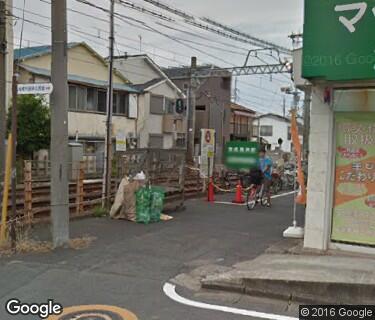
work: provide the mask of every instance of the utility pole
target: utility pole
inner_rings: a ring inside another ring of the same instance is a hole
[[[17,168],[16,164],[17,146],[17,86],[18,76],[16,73],[13,75],[12,88],[12,120],[11,124],[12,140],[12,162],[11,185],[11,193],[12,211],[10,229],[10,233],[12,248],[15,248],[16,244],[16,220],[17,215],[16,204],[16,198],[17,176]]]
[[[109,76],[107,94],[107,99],[106,110],[107,114],[106,129],[106,140],[105,159],[105,163],[103,183],[103,206],[110,207],[111,183],[112,161],[112,126],[113,104],[113,75],[114,53],[114,12],[115,0],[111,0],[110,7],[110,24],[109,47]]]
[[[51,207],[52,227],[53,243],[55,247],[59,247],[67,245],[69,240],[69,194],[68,171],[68,105],[67,49],[67,9],[66,0],[52,0],[51,5],[52,33],[52,55],[51,76],[54,90],[51,96],[51,145],[50,149],[51,159]]]
[[[187,158],[192,161],[194,159],[195,139],[195,131],[196,109],[196,95],[197,81],[196,77],[197,59],[196,57],[192,57],[191,60],[190,76],[189,97],[188,123],[188,137],[187,150],[188,154]]]
[[[0,0],[0,181],[2,181],[2,177],[4,172],[5,164],[5,156],[6,152],[5,148],[6,126],[7,99],[6,97],[7,85],[7,61],[6,57],[7,51],[7,34],[6,30],[7,25],[6,12],[6,4],[5,0]]]

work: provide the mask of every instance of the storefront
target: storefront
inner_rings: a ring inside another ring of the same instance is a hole
[[[370,37],[371,30],[375,30],[375,0],[364,0],[359,3],[346,0],[305,0],[304,44],[302,62],[302,77],[310,81],[312,93],[310,132],[309,175],[304,246],[308,248],[323,250],[337,249],[375,254],[375,51],[375,38]]]
[[[375,247],[375,89],[361,89],[359,90],[339,90],[335,91],[334,115],[335,121],[335,172],[334,195],[332,226],[332,241],[339,243],[356,244]]]

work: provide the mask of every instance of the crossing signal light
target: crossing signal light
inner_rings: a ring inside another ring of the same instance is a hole
[[[177,99],[176,102],[176,106],[175,104],[176,109],[176,113],[178,114],[182,114],[184,111],[185,110],[184,101],[183,99]]]

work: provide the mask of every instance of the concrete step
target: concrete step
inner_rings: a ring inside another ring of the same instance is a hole
[[[244,293],[256,296],[263,296],[309,303],[356,304],[370,304],[374,302],[375,292],[375,259],[352,257],[322,256],[290,255],[266,254],[253,260],[235,265],[231,271],[206,277],[202,281],[202,288]]]

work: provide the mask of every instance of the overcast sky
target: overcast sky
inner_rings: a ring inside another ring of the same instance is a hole
[[[181,18],[152,6],[141,0],[128,0],[134,3],[173,18],[175,22],[167,22],[116,4],[116,11],[125,16],[133,18],[146,23],[146,27],[129,19],[116,19],[116,54],[130,53],[135,54],[140,52],[147,53],[161,66],[173,66],[189,64],[191,55],[197,56],[200,63],[211,63],[221,67],[240,66],[244,64],[247,51],[254,48],[249,45],[231,40],[185,24]],[[197,17],[208,17],[259,38],[291,48],[292,44],[288,36],[293,32],[301,32],[303,21],[303,1],[297,0],[162,0],[171,6],[182,10]],[[282,106],[283,96],[280,92],[280,87],[290,84],[286,75],[277,75],[273,76],[247,76],[239,77],[237,83],[239,103],[263,113],[268,112],[282,113]],[[106,13],[73,0],[68,0],[68,7],[93,17],[72,12],[68,14],[69,32],[69,41],[85,41],[103,55],[107,55],[108,17]],[[22,46],[32,46],[50,43],[50,6],[46,0],[26,0],[25,19],[38,23],[38,25],[25,21]],[[18,18],[15,25],[15,44],[19,46],[22,22]],[[14,0],[14,15],[22,17],[23,0]],[[108,8],[109,0],[88,0],[96,5]],[[260,56],[265,60],[271,63],[276,63],[275,59],[268,56]],[[252,58],[250,64],[262,64],[261,60]],[[291,103],[288,97],[287,104]]]

